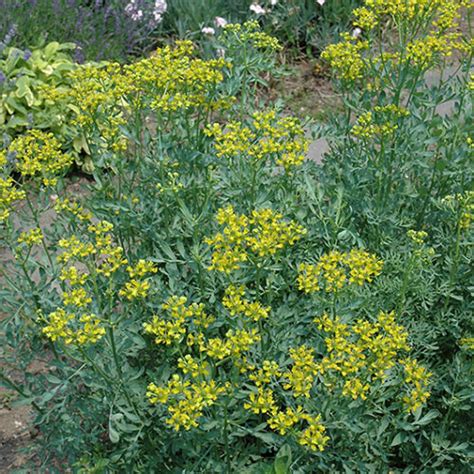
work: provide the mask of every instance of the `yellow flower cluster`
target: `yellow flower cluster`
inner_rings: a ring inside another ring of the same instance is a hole
[[[76,217],[81,221],[90,221],[92,218],[92,213],[89,211],[84,209],[77,201],[70,199],[66,197],[64,198],[56,198],[54,209],[58,213],[65,211],[71,214]]]
[[[309,426],[298,436],[298,441],[302,446],[306,446],[313,451],[323,451],[326,445],[329,440],[329,437],[325,435],[326,427],[320,422],[321,418],[320,414],[316,416],[305,415],[304,418],[308,423]]]
[[[431,259],[435,254],[434,248],[427,246],[425,241],[429,235],[424,231],[416,231],[411,229],[407,231],[408,238],[413,242],[414,246],[413,255],[419,258],[421,263],[430,263]]]
[[[208,339],[207,341],[203,338],[198,339],[199,351],[205,354],[212,359],[222,360],[228,357],[237,359],[253,345],[261,340],[261,336],[258,334],[258,330],[256,328],[249,330],[242,329],[238,330],[228,330],[225,335],[225,339],[217,337]]]
[[[465,41],[459,31],[459,20],[462,14],[462,8],[472,8],[473,4],[468,0],[364,0],[362,6],[354,10],[354,26],[366,31],[370,31],[379,25],[381,35],[388,19],[392,21],[399,33],[399,44],[393,44],[395,51],[389,46],[390,52],[383,51],[369,52],[369,43],[357,35],[343,34],[340,43],[330,45],[323,51],[322,56],[329,64],[339,79],[351,82],[361,79],[366,71],[375,66],[385,70],[389,60],[395,64],[402,60],[422,69],[430,68],[437,60],[450,57],[455,49],[469,53],[469,41]],[[368,82],[368,86],[372,89],[378,86]],[[365,49],[369,54],[363,55]],[[379,46],[385,49],[385,44]]]
[[[185,375],[190,374],[192,378],[196,378],[201,376],[205,377],[205,376],[209,375],[209,367],[208,363],[204,361],[205,362],[198,361],[189,354],[185,355],[186,356],[178,358],[178,368],[180,368]]]
[[[13,203],[20,200],[24,199],[26,195],[25,191],[16,188],[14,180],[11,177],[3,178],[0,177],[0,222],[6,220],[10,215],[12,208]]]
[[[126,122],[126,113],[132,109],[136,111],[144,109],[151,109],[166,113],[189,109],[202,108],[209,110],[221,109],[232,104],[232,98],[221,98],[215,88],[224,79],[223,71],[230,65],[223,59],[204,60],[193,57],[194,47],[190,41],[177,41],[175,47],[166,46],[157,50],[147,57],[123,66],[117,63],[97,64],[89,64],[74,69],[70,74],[70,88],[66,91],[50,90],[44,92],[45,99],[54,102],[64,102],[72,104],[76,113],[75,123],[84,128],[95,145],[118,152],[126,150],[127,140],[121,129]]]
[[[226,393],[228,386],[219,386],[214,380],[202,381],[192,383],[187,380],[183,380],[178,374],[174,374],[165,387],[160,387],[151,382],[148,386],[146,394],[151,404],[166,404],[170,416],[165,422],[177,431],[182,428],[189,430],[198,426],[198,420],[203,414],[204,409],[215,404],[219,396]]]
[[[22,232],[17,240],[19,244],[25,243],[28,247],[39,244],[43,241],[44,236],[42,230],[39,228],[33,228],[28,231]]]
[[[368,9],[370,9],[376,17],[381,17],[385,15],[391,16],[399,21],[404,20],[412,20],[416,17],[420,18],[432,12],[436,7],[439,2],[438,1],[424,0],[365,0],[364,3]]]
[[[40,175],[45,186],[55,185],[57,181],[56,175],[65,171],[72,164],[72,157],[66,154],[61,151],[61,143],[55,138],[53,134],[33,129],[18,137],[13,141],[9,147],[9,151],[15,154],[16,163],[16,167],[22,176],[26,177]]]
[[[89,224],[87,229],[90,234],[90,241],[82,241],[75,235],[60,240],[57,245],[65,251],[57,257],[58,262],[65,264],[59,276],[60,281],[66,283],[68,287],[62,294],[63,308],[59,308],[48,316],[47,324],[43,329],[43,333],[53,341],[61,339],[67,344],[83,345],[97,342],[105,333],[101,320],[95,315],[91,313],[82,313],[88,305],[92,302],[92,298],[86,289],[86,285],[90,280],[92,271],[94,279],[99,275],[110,277],[112,273],[128,263],[123,257],[123,249],[114,245],[110,232],[113,230],[113,224],[104,220]],[[149,262],[139,261],[136,267],[129,268],[134,274],[141,275],[153,268]],[[74,207],[77,211],[82,213],[79,207]]]
[[[370,111],[363,114],[357,119],[357,123],[352,128],[351,133],[359,138],[370,139],[374,137],[384,137],[393,135],[398,127],[397,121],[401,118],[409,115],[409,112],[404,108],[392,104],[385,106],[374,106],[374,114]]]
[[[448,195],[443,198],[442,203],[452,211],[457,211],[459,215],[459,227],[461,230],[465,230],[469,229],[474,219],[474,191],[467,191],[464,193],[458,193],[454,195]]]
[[[107,221],[100,221],[88,226],[88,230],[92,235],[91,241],[82,241],[75,235],[62,239],[58,242],[58,246],[65,250],[57,258],[58,262],[66,264],[72,260],[83,260],[89,257],[95,257],[96,272],[106,277],[110,277],[114,273],[120,268],[129,262],[123,255],[123,248],[114,244],[110,232],[113,228],[113,224]]]
[[[128,266],[127,269],[130,279],[119,292],[119,296],[123,296],[129,300],[133,300],[137,298],[143,298],[147,296],[150,288],[150,282],[147,280],[143,280],[143,277],[151,273],[156,273],[158,270],[153,262],[147,261],[141,258],[134,267]]]
[[[363,30],[368,31],[374,28],[378,24],[378,20],[376,14],[371,10],[366,7],[361,7],[354,9],[352,13],[354,17],[353,25],[362,29]]]
[[[84,314],[77,318],[75,314],[67,312],[61,308],[49,314],[47,325],[42,329],[43,334],[53,342],[61,339],[67,345],[73,344],[81,346],[98,342],[105,334],[105,328],[101,326],[101,321],[95,314]]]
[[[422,245],[427,237],[428,237],[428,234],[424,231],[416,231],[411,229],[407,231],[407,236],[415,243],[419,245]]]
[[[146,333],[155,336],[155,343],[169,345],[182,339],[186,333],[186,321],[192,321],[197,328],[207,328],[215,319],[215,317],[207,314],[204,310],[204,305],[193,303],[187,307],[187,297],[171,296],[162,306],[162,308],[168,316],[167,318],[155,315],[150,323],[144,323],[143,327]]]
[[[248,44],[257,49],[264,49],[276,51],[282,49],[282,47],[276,38],[269,35],[264,32],[262,32],[259,23],[255,20],[251,20],[241,24],[232,24],[230,23],[225,26],[223,32],[221,39],[224,44],[229,46],[236,42],[236,47],[243,46],[244,44]]]
[[[284,377],[286,381],[282,387],[286,390],[290,390],[295,398],[302,396],[308,398],[310,397],[310,393],[319,370],[319,364],[315,362],[314,355],[314,349],[304,345],[297,348],[291,348],[289,352],[293,362],[291,370],[284,373]]]
[[[206,243],[213,247],[212,263],[209,269],[228,273],[239,268],[241,263],[247,261],[251,253],[260,257],[272,256],[287,245],[293,245],[307,232],[304,228],[293,221],[285,222],[282,215],[269,209],[252,210],[251,217],[235,214],[234,207],[230,205],[225,208],[220,209],[217,214],[217,222],[224,227],[223,231],[218,233],[214,237],[206,239]]]
[[[310,415],[304,412],[300,405],[295,409],[288,407],[284,410],[279,409],[274,397],[274,393],[272,389],[259,386],[256,392],[250,393],[248,402],[244,403],[244,408],[255,414],[265,414],[267,417],[267,422],[271,429],[277,431],[280,435],[284,435],[291,431],[295,425],[302,421],[307,421],[308,427],[301,432],[295,433],[299,444],[308,448],[313,451],[323,451],[329,439],[325,434],[325,427],[320,421],[322,416],[318,415]]]
[[[444,59],[449,58],[452,54],[454,49],[462,49],[463,45],[461,41],[462,35],[456,32],[448,32],[440,35],[437,31],[433,33],[426,36],[426,37],[414,40],[407,45],[407,58],[411,60],[415,66],[428,67],[432,65],[434,61],[440,57]]]
[[[250,393],[248,402],[244,403],[244,408],[256,414],[268,414],[274,412],[276,409],[276,403],[274,399],[274,394],[271,389],[262,387],[258,387],[257,392]]]
[[[249,379],[254,382],[257,387],[260,387],[271,382],[272,378],[278,378],[282,375],[278,364],[274,361],[264,360],[260,369],[252,371],[253,372],[249,375]]]
[[[366,282],[370,283],[373,279],[381,273],[383,262],[374,255],[359,249],[354,249],[349,252],[332,251],[322,256],[316,265],[304,263],[299,265],[299,273],[297,280],[299,289],[307,293],[319,292],[323,287],[326,292],[336,292],[346,285],[356,284],[360,286]]]
[[[79,270],[76,266],[71,266],[69,267],[64,267],[61,272],[60,277],[59,277],[61,281],[67,281],[70,286],[83,286],[89,276],[87,272]]]
[[[261,319],[267,319],[271,308],[262,306],[259,302],[251,302],[244,298],[245,292],[244,286],[237,287],[231,284],[225,291],[225,295],[223,299],[223,304],[229,311],[232,316],[239,314],[243,315],[257,323]]]
[[[168,193],[175,194],[184,188],[184,184],[179,181],[180,176],[178,172],[168,171],[166,174],[166,179],[163,185],[161,182],[156,185],[156,189],[161,193]]]
[[[407,331],[400,325],[396,324],[394,312],[388,313],[381,312],[375,322],[359,320],[350,326],[344,323],[336,316],[333,320],[326,315],[315,319],[318,328],[329,335],[324,339],[328,352],[319,365],[319,372],[329,387],[333,386],[338,380],[337,375],[342,378],[343,383],[342,394],[347,397],[366,399],[366,393],[371,389],[371,381],[384,380],[388,371],[397,365],[400,352],[409,350]]]
[[[126,96],[132,95],[133,105],[142,107],[149,104],[152,109],[166,112],[192,108],[196,107],[215,108],[217,103],[221,107],[226,103],[214,97],[215,86],[223,81],[223,70],[230,65],[223,59],[203,60],[193,57],[194,47],[190,41],[178,41],[174,49],[169,46],[159,49],[151,56],[124,67],[123,78],[119,78],[119,89],[123,90]]]
[[[214,136],[215,142],[216,156],[229,158],[239,156],[261,160],[274,159],[277,165],[281,166],[288,172],[294,168],[301,165],[305,158],[309,143],[304,135],[304,131],[297,118],[289,117],[278,118],[275,110],[267,112],[257,112],[252,115],[252,121],[248,126],[236,121],[226,123],[224,127],[216,123],[208,127],[205,132],[209,136]]]
[[[338,78],[344,81],[355,81],[363,78],[366,65],[363,59],[361,52],[367,49],[369,45],[367,41],[363,41],[353,37],[349,33],[342,34],[342,41],[336,44],[331,44],[325,49],[321,55],[322,59],[328,62]]]
[[[409,388],[409,393],[402,398],[408,412],[409,411],[414,412],[426,402],[430,395],[428,388],[430,379],[432,375],[427,369],[419,365],[419,364],[415,359],[407,359],[400,361],[404,367],[405,375],[405,381]]]
[[[73,259],[79,259],[87,257],[91,255],[95,254],[96,250],[93,243],[86,242],[81,242],[76,235],[72,235],[69,238],[59,239],[58,246],[65,251],[57,257],[58,262],[63,263],[67,263]]]

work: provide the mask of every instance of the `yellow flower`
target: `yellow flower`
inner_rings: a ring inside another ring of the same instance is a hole
[[[276,164],[283,167],[289,173],[293,168],[301,165],[305,159],[309,143],[305,136],[303,128],[297,119],[292,117],[277,118],[275,110],[267,112],[255,112],[252,116],[252,121],[248,126],[239,121],[226,122],[225,128],[218,124],[209,125],[205,131],[208,136],[214,137],[215,141],[214,145],[217,157],[231,158],[235,157],[252,158],[258,161],[273,159]]]
[[[293,365],[290,371],[285,372],[283,375],[287,382],[282,385],[285,390],[291,390],[294,397],[297,398],[301,396],[308,398],[310,397],[310,393],[320,366],[314,361],[314,349],[313,349],[303,345],[297,348],[291,348],[289,352],[293,361]]]
[[[240,48],[245,47],[246,42],[256,49],[262,49],[278,51],[283,48],[282,47],[276,38],[269,35],[261,30],[260,24],[255,20],[251,20],[241,24],[235,24],[229,23],[224,26],[221,40],[222,40],[225,45],[235,45]]]
[[[75,344],[80,346],[88,344],[93,344],[99,341],[106,332],[97,316],[93,314],[87,314],[83,315],[77,320],[75,315],[67,312],[62,307],[49,315],[48,323],[42,330],[43,334],[54,342],[61,338],[65,344]],[[75,331],[73,326],[78,327]]]
[[[229,311],[232,316],[239,314],[241,314],[254,321],[257,322],[261,319],[267,319],[271,308],[262,306],[259,302],[251,302],[243,297],[245,293],[244,286],[238,287],[231,285],[225,291],[225,295],[223,299],[223,304]]]
[[[362,382],[359,378],[355,377],[354,378],[348,379],[345,383],[342,392],[343,395],[352,397],[354,400],[360,398],[364,400],[368,399],[366,394],[368,390],[369,392],[370,386],[368,383],[364,384]]]
[[[66,211],[77,217],[81,221],[88,221],[92,219],[92,213],[84,209],[77,201],[71,200],[68,198],[59,198],[55,201],[55,205],[54,210],[58,213]]]
[[[41,243],[44,237],[41,229],[39,228],[33,228],[28,231],[22,232],[19,237],[17,241],[19,244],[24,243],[28,246],[30,247]]]
[[[217,220],[220,225],[224,225],[223,231],[218,233],[212,238],[206,239],[206,243],[213,247],[212,263],[208,270],[216,270],[228,273],[241,267],[239,265],[249,259],[249,255],[255,254],[260,257],[271,256],[288,245],[293,245],[306,233],[306,229],[292,221],[288,223],[283,220],[283,216],[269,209],[254,210],[250,217],[236,214],[232,205],[218,211]]]
[[[61,281],[68,281],[71,286],[79,286],[83,285],[88,278],[89,274],[84,272],[80,272],[78,268],[74,266],[70,266],[69,268],[63,268],[59,277]]]
[[[366,7],[361,7],[354,9],[352,13],[355,18],[353,22],[353,25],[362,29],[368,31],[374,28],[378,23],[376,15],[372,10],[370,10]]]
[[[256,414],[272,413],[276,408],[273,391],[270,389],[265,389],[261,387],[257,389],[257,393],[252,392],[249,396],[249,401],[243,404],[245,409],[251,411]]]
[[[343,40],[339,43],[329,45],[323,52],[321,57],[328,62],[338,78],[345,81],[355,81],[363,78],[366,67],[366,63],[362,57],[361,52],[368,48],[368,42],[359,40],[350,36],[347,32],[341,36]]]
[[[73,341],[73,334],[72,330],[68,327],[69,322],[74,319],[74,315],[70,313],[66,313],[65,309],[59,309],[54,312],[50,313],[48,320],[48,324],[42,329],[43,334],[47,337],[53,342],[61,338],[67,345]]]
[[[126,297],[129,301],[137,298],[145,298],[148,294],[150,287],[150,283],[146,280],[143,281],[132,279],[128,282],[126,282],[125,286],[119,291],[119,295]]]
[[[285,411],[281,411],[277,409],[273,410],[270,417],[268,419],[268,424],[272,430],[278,431],[280,435],[285,435],[296,424],[301,420],[302,411],[302,407],[298,406],[296,410],[294,410],[289,406]]]
[[[198,327],[206,328],[213,322],[214,317],[205,313],[203,305],[194,303],[188,306],[186,297],[171,296],[162,306],[162,309],[168,314],[170,321],[163,317],[154,316],[151,323],[144,323],[143,327],[146,333],[154,335],[156,343],[169,345],[181,339],[186,333],[186,322],[191,321]]]
[[[127,265],[128,261],[127,259],[123,257],[123,248],[118,246],[110,246],[102,250],[102,255],[104,259],[100,265],[96,270],[99,274],[103,274],[105,277],[109,277],[118,270],[121,266]]]
[[[415,243],[419,245],[423,245],[425,240],[428,236],[428,234],[424,231],[407,230],[407,236]]]
[[[308,428],[303,431],[298,437],[298,441],[300,445],[308,447],[311,451],[323,451],[326,445],[329,440],[329,437],[325,435],[326,428],[320,421],[321,417],[320,415],[314,416],[305,415],[305,419],[308,423]]]
[[[73,291],[63,293],[62,298],[63,296],[63,301],[64,305],[76,306],[77,308],[83,307],[92,302],[92,298],[88,295],[85,289],[80,287],[72,290]]]
[[[64,252],[57,257],[58,262],[66,263],[75,258],[84,258],[95,254],[96,251],[94,245],[90,243],[85,243],[80,241],[77,236],[73,235],[71,237],[59,240],[58,245],[61,248],[65,250]]]
[[[266,384],[270,383],[272,378],[277,378],[281,376],[281,372],[278,363],[274,361],[264,360],[261,368],[254,372],[249,375],[249,379],[253,381],[258,388]]]
[[[7,219],[11,213],[12,205],[15,201],[18,201],[24,199],[26,195],[25,191],[16,188],[14,180],[9,177],[7,178],[0,178],[0,222],[1,222]]]
[[[82,315],[79,320],[82,325],[82,327],[78,329],[75,335],[75,342],[79,345],[91,344],[95,343],[99,340],[105,335],[106,331],[100,324],[101,324],[100,320],[93,314],[89,314],[85,315]]]
[[[430,395],[428,388],[430,379],[432,375],[427,369],[419,365],[419,363],[414,359],[408,358],[400,361],[404,368],[405,374],[405,382],[409,387],[409,391],[407,395],[403,397],[403,401],[407,410],[413,412],[422,406],[426,402]]]
[[[55,138],[53,134],[34,129],[28,131],[14,140],[9,147],[9,151],[15,153],[17,168],[21,175],[26,177],[40,175],[43,179],[43,185],[55,184],[55,175],[64,172],[71,164],[73,160],[71,155],[65,154],[61,151],[61,143]]]
[[[177,431],[182,428],[189,430],[198,426],[198,420],[202,415],[205,408],[213,405],[219,396],[226,392],[227,386],[218,386],[214,380],[207,381],[203,381],[192,384],[188,381],[184,381],[179,375],[173,374],[166,387],[160,387],[151,382],[148,386],[146,395],[151,404],[163,403],[168,405],[168,412],[171,416],[165,421]]]
[[[207,363],[201,363],[200,361],[196,361],[192,356],[188,354],[178,359],[178,367],[182,370],[184,374],[191,374],[195,378],[201,376],[205,376],[209,374],[209,369]]]
[[[362,250],[354,249],[349,252],[332,251],[322,256],[316,265],[303,263],[298,266],[299,273],[297,278],[298,288],[307,293],[319,292],[323,286],[326,292],[336,292],[341,289],[346,285],[356,284],[360,286],[367,282],[372,282],[374,277],[381,273],[383,262],[374,255]]]
[[[153,262],[147,261],[141,258],[134,267],[128,266],[127,271],[131,279],[144,276],[150,273],[157,273],[158,270],[156,266]]]

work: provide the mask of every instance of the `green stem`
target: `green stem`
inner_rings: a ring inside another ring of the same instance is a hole
[[[18,393],[23,397],[25,398],[29,398],[21,388],[14,382],[2,372],[1,374],[0,372],[0,380]],[[35,410],[36,410],[40,413],[43,413],[43,411],[36,402],[32,401],[31,404]]]
[[[227,400],[224,406],[224,414],[223,433],[224,441],[225,453],[226,469],[226,473],[230,474],[231,472],[230,451],[229,451],[228,428],[228,413]]]

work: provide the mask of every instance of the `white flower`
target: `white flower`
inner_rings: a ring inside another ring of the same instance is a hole
[[[264,8],[257,4],[253,4],[250,6],[250,10],[256,14],[258,14],[256,15],[262,14],[262,15],[266,13],[266,11]]]
[[[278,0],[271,0],[270,2],[271,6],[275,6],[278,2]]]
[[[214,23],[217,28],[221,28],[225,27],[228,23],[226,19],[221,17],[215,17],[214,22]]]
[[[167,10],[167,4],[166,0],[156,0],[155,2],[154,13],[162,14],[166,12]]]
[[[132,0],[126,5],[125,9],[125,13],[134,21],[139,21],[143,16],[143,12],[142,10],[137,8],[136,1],[137,0]]]
[[[317,0],[317,3],[321,6],[323,6],[325,4],[325,0]]]
[[[202,33],[208,35],[215,35],[215,29],[211,27],[203,27],[201,30]]]
[[[137,10],[131,14],[131,17],[133,21],[137,21],[141,19],[143,16],[143,12],[140,8],[139,10]]]
[[[162,21],[162,16],[167,10],[167,2],[164,0],[155,0],[155,3],[154,8],[152,13],[155,21],[156,22],[158,23]]]
[[[352,35],[353,38],[358,38],[362,32],[363,31],[359,28],[357,27],[353,30]]]

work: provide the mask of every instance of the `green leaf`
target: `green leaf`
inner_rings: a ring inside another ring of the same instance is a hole
[[[439,412],[440,411],[432,409],[434,410],[431,410],[424,416],[418,420],[414,422],[415,425],[420,426],[424,426],[428,424],[433,420],[439,416]]]
[[[390,446],[393,447],[400,445],[404,440],[406,435],[405,434],[405,433],[400,432],[402,433],[399,433],[394,437]]]

